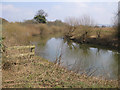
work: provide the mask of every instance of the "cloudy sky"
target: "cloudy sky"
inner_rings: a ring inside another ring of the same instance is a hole
[[[112,24],[112,20],[114,16],[117,11],[118,3],[116,2],[32,2],[8,2],[7,0],[4,2],[0,3],[0,6],[2,6],[2,14],[0,14],[0,17],[4,18],[10,22],[21,21],[27,20],[28,19],[32,19],[38,10],[43,9],[46,13],[47,11],[48,15],[47,20],[52,21],[58,19],[62,20],[63,21],[68,17],[80,17],[82,15],[88,15],[92,17],[96,22],[98,24]]]

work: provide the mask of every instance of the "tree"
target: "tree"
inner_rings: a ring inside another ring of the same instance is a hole
[[[42,10],[38,10],[37,14],[35,15],[34,20],[35,20],[39,23],[46,23],[47,19],[46,21],[46,18],[48,15],[45,11],[41,9]]]
[[[79,21],[79,25],[87,26],[88,27],[95,26],[95,23],[93,19],[88,15],[84,15],[82,16],[78,19]]]
[[[66,23],[67,30],[65,34],[66,38],[67,37],[73,36],[71,34],[74,32],[78,25],[78,19],[74,17],[69,17],[65,19],[65,23]]]
[[[112,22],[113,22],[113,28],[116,32],[116,35],[115,35],[119,40],[120,38],[120,5],[117,12],[115,12],[115,15]]]
[[[67,24],[68,28],[68,29],[66,33],[65,32],[65,36],[70,37],[73,39],[76,38],[72,35],[75,34],[74,32],[79,29],[80,33],[75,33],[78,35],[75,35],[79,37],[77,38],[79,38],[83,41],[87,41],[86,40],[89,34],[92,30],[92,28],[95,24],[95,23],[91,17],[87,15],[84,15],[78,18],[72,17],[70,17],[65,19],[65,21],[68,25]]]

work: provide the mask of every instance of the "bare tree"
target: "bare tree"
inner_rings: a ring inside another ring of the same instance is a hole
[[[115,15],[112,22],[113,22],[113,28],[116,32],[116,35],[119,39],[120,37],[120,5],[118,5],[119,7],[118,6],[118,11],[119,12],[115,13]],[[120,3],[120,2],[119,1],[119,3]]]
[[[99,29],[97,31],[96,29],[97,38],[99,39],[101,36],[101,31],[103,30]]]
[[[95,22],[94,21],[91,17],[87,15],[84,15],[80,17],[79,20],[79,25],[83,26],[82,27],[82,29],[83,33],[81,37],[83,42],[86,41],[88,35],[91,31],[93,26],[95,26]]]
[[[71,17],[65,19],[65,21],[68,25],[68,30],[66,35],[70,37],[72,37],[72,33],[77,29],[79,29],[79,26],[82,26],[82,31],[81,32],[82,34],[80,38],[82,38],[82,41],[85,41],[87,37],[88,33],[92,32],[91,31],[91,27],[95,25],[93,20],[90,16],[86,15],[80,17],[79,18]]]
[[[118,31],[118,37],[120,40],[120,5],[117,5],[119,6],[118,11],[118,16],[117,14],[118,18],[117,20],[119,21],[117,21],[118,23],[118,29],[117,27]],[[120,4],[120,2],[118,3]]]
[[[79,25],[88,26],[94,26],[95,24],[94,20],[89,16],[88,15],[84,15],[80,17],[79,20]]]
[[[47,17],[48,15],[45,11],[41,9],[40,11],[39,9],[36,15],[37,17],[39,15]]]
[[[68,17],[70,18],[66,18],[65,21],[65,22],[71,26],[75,26],[79,25],[78,20],[77,18],[73,17]]]
[[[70,18],[66,18],[65,21],[67,24],[67,29],[66,36],[71,36],[71,33],[75,31],[75,30],[79,24],[77,18],[73,17],[68,17]]]
[[[118,13],[115,13],[115,15],[112,21],[113,21],[113,27],[116,31],[117,30],[118,24]]]

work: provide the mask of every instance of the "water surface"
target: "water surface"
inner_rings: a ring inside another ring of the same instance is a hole
[[[117,79],[118,67],[118,53],[114,51],[110,50],[103,49],[99,48],[95,48],[88,45],[83,45],[72,42],[65,41],[64,39],[60,38],[51,38],[51,39],[44,41],[45,40],[40,40],[33,43],[36,45],[36,50],[35,48],[36,55],[37,55],[49,60],[49,61],[53,62],[57,61],[58,64],[60,62],[61,65],[68,68],[68,69],[81,74],[84,73],[88,75],[89,76],[94,76],[101,77],[101,76],[107,79]]]

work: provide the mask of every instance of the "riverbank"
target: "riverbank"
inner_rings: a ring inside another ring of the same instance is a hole
[[[103,38],[98,39],[96,38],[88,38],[84,41],[81,40],[76,38],[72,39],[69,37],[64,37],[65,40],[66,38],[66,40],[75,42],[79,44],[87,44],[93,46],[97,46],[103,48],[114,50],[117,50],[118,52],[118,47],[119,41],[116,39],[112,40],[108,40]]]
[[[118,86],[118,81],[116,80],[108,80],[91,76],[87,77],[87,75],[83,74],[81,75],[67,69],[59,65],[52,62],[50,62],[47,60],[38,56],[32,56],[34,57],[29,58],[31,57],[12,58],[12,57],[7,58],[3,57],[3,61],[2,78],[2,88],[117,88]],[[11,49],[9,53],[13,53]],[[15,51],[14,53],[16,53]]]
[[[86,27],[81,26],[77,26],[75,30],[74,27],[71,27],[67,25],[59,26],[54,25],[40,24],[35,24],[19,23],[11,23],[7,22],[2,25],[3,35],[3,40],[4,38],[3,44],[10,46],[17,45],[18,42],[20,46],[21,45],[29,45],[30,43],[33,39],[33,37],[39,36],[43,38],[46,36],[48,37],[55,36],[59,34],[62,38],[63,37],[68,40],[71,40],[78,43],[83,44],[90,44],[97,45],[108,48],[109,49],[113,49],[118,50],[118,46],[119,42],[117,35],[117,31],[113,29],[115,28],[110,27],[106,27],[102,28],[98,27],[99,28],[91,27],[87,28],[89,30],[87,30],[86,31]],[[74,29],[73,30],[73,31],[70,30]]]
[[[118,34],[117,30],[112,27],[94,27],[80,26],[76,26],[76,28],[72,27],[72,29],[67,28],[69,29],[67,29],[65,35],[64,33],[64,38],[68,40],[68,41],[71,40],[78,43],[83,44],[89,44],[98,45],[102,47],[107,47],[105,48],[111,49],[118,50],[119,42],[118,38]]]
[[[36,56],[35,56],[31,58],[21,59],[12,59],[12,62],[11,67],[7,68],[8,69],[2,70],[3,77],[2,75],[2,87],[5,88],[114,88],[118,87],[118,82],[115,80],[103,80],[99,78],[93,77],[88,77],[85,75],[80,75],[71,71],[69,71],[65,68],[48,61],[40,57]],[[16,62],[17,61],[19,62]]]
[[[10,58],[8,59],[3,57],[4,61],[2,64],[3,66],[5,62],[7,64],[6,68],[2,70],[2,87],[5,88],[114,88],[118,87],[118,81],[116,80],[103,80],[99,78],[93,77],[88,77],[85,75],[80,75],[71,71],[68,70],[56,64],[37,56],[33,56],[32,58],[27,57],[17,58]],[[30,45],[30,43],[33,38],[33,36],[37,34],[41,36],[49,36],[52,32],[54,36],[54,34],[59,33],[59,28],[54,30],[57,33],[53,33],[53,31],[46,33],[47,31],[42,32],[42,34],[40,34],[40,33],[43,29],[44,31],[46,26],[44,25],[31,26],[31,27],[28,25],[26,26],[15,23],[11,23],[9,24],[3,25],[3,44],[7,47],[11,46],[15,46]]]

